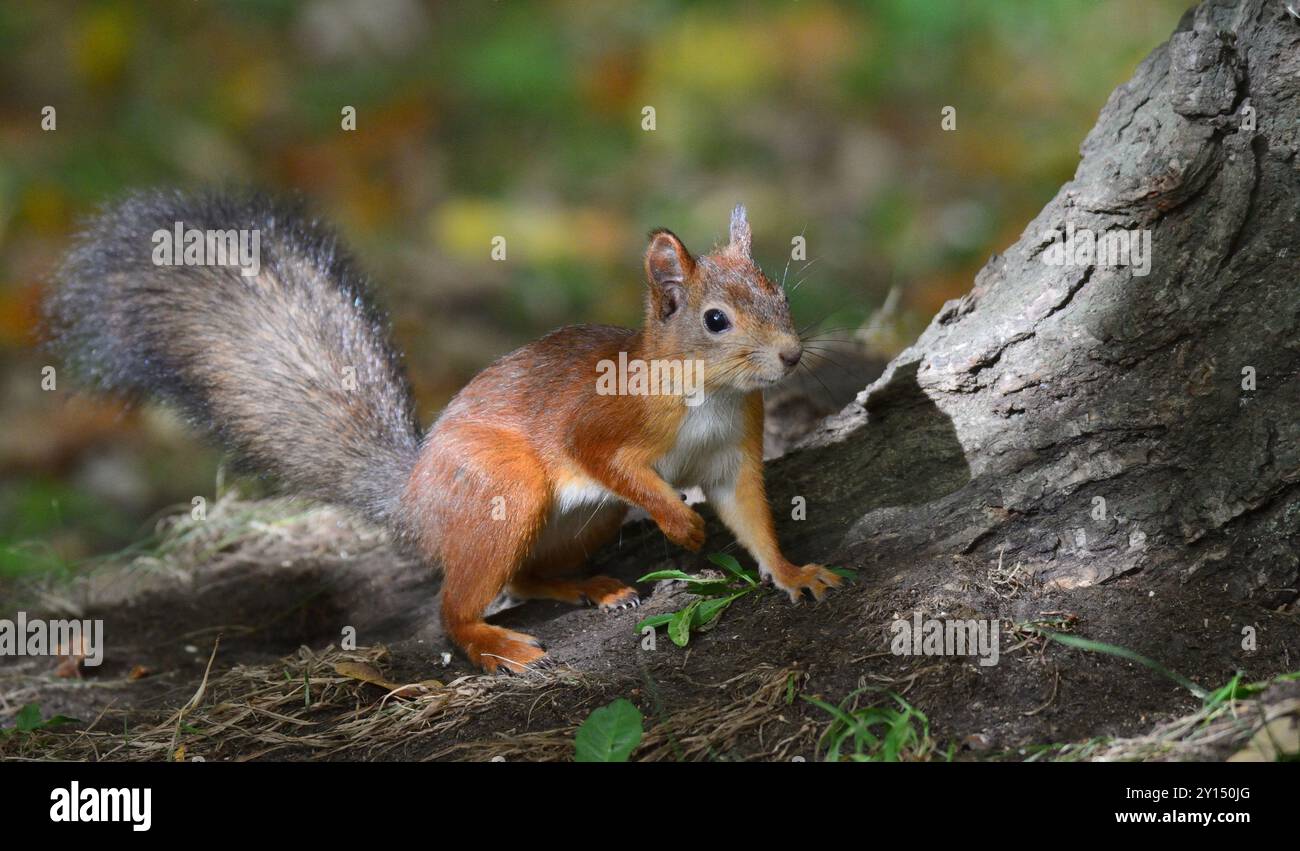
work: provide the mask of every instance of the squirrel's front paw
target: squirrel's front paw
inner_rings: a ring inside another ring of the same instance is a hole
[[[692,551],[697,551],[703,546],[706,536],[704,519],[699,513],[683,505],[680,511],[667,518],[657,521],[659,526],[665,535],[673,542]]]
[[[770,576],[775,586],[788,593],[793,602],[799,602],[805,589],[809,591],[816,600],[820,601],[828,589],[839,585],[843,579],[821,564],[810,564],[799,567],[787,562],[781,569],[771,571]]]

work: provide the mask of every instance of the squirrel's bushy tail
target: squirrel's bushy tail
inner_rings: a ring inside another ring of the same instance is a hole
[[[370,305],[366,283],[329,229],[302,216],[296,207],[257,197],[147,191],[108,207],[91,223],[65,261],[46,306],[53,341],[75,371],[107,389],[135,396],[154,396],[176,404],[192,422],[215,435],[243,467],[274,476],[297,493],[347,505],[382,523],[393,524],[398,500],[415,461],[419,440],[411,396],[398,355],[389,342],[385,319]],[[161,232],[173,234],[180,228],[228,236],[232,231],[258,235],[261,265],[254,276],[245,276],[238,265],[198,265],[158,265]]]

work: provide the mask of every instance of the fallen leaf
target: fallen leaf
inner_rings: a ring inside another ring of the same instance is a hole
[[[398,698],[411,698],[425,695],[443,687],[443,683],[437,680],[428,680],[411,684],[400,684],[386,678],[373,666],[363,662],[342,661],[334,664],[334,671],[342,676],[379,686]]]
[[[363,662],[344,661],[333,664],[335,672],[343,676],[379,686],[391,691],[400,686],[384,678],[380,671],[373,666]]]

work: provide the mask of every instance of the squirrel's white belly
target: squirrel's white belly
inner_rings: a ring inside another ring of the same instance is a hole
[[[679,427],[675,444],[653,467],[672,486],[679,489],[725,484],[733,480],[741,462],[740,441],[743,435],[743,395],[710,395],[700,404],[690,408]],[[623,504],[620,498],[592,479],[574,476],[555,490],[550,514],[537,544],[539,550],[554,544],[570,540],[593,522],[597,522],[605,511],[619,509]]]
[[[593,522],[599,528],[606,512],[623,510],[624,504],[621,499],[591,479],[573,479],[556,489],[549,515],[534,546],[534,552],[544,552],[552,547],[565,545],[581,535]]]
[[[664,479],[677,488],[714,485],[731,481],[738,471],[741,459],[739,444],[743,436],[743,396],[739,394],[710,394],[699,404],[690,408],[679,427],[675,444],[669,452],[653,466]]]
[[[585,509],[588,513],[594,508],[603,504],[618,503],[619,499],[614,494],[592,479],[579,479],[575,478],[556,489],[553,504],[554,514],[561,515],[580,513]]]

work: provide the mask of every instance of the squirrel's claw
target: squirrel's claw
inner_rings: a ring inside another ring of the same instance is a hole
[[[610,577],[596,576],[583,581],[582,602],[607,612],[623,610],[638,607],[641,601],[638,593],[634,588]]]
[[[805,591],[811,594],[816,601],[820,601],[829,589],[841,585],[842,578],[821,564],[810,564],[799,567],[787,563],[781,571],[773,571],[771,578],[775,586],[788,593],[792,602],[799,603]]]

